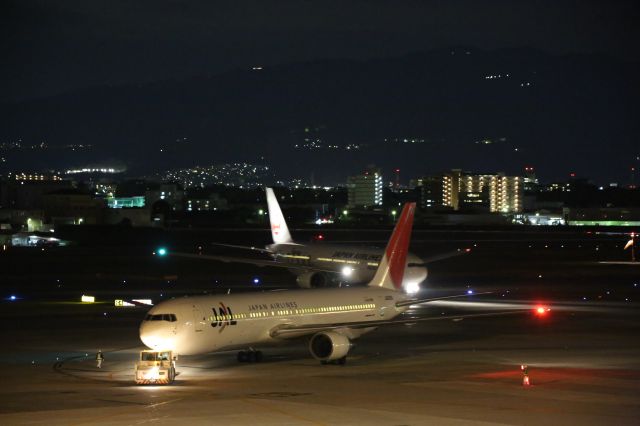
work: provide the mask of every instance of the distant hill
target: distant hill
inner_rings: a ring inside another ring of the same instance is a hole
[[[119,159],[135,172],[144,173],[168,168],[236,161],[264,162],[276,168],[280,175],[294,174],[308,177],[312,172],[319,182],[338,181],[373,162],[390,175],[390,167],[401,167],[403,178],[455,167],[478,171],[520,172],[524,165],[533,165],[548,179],[564,177],[570,171],[597,178],[628,180],[628,168],[639,153],[638,84],[639,66],[600,56],[554,56],[530,49],[510,49],[490,51],[459,47],[391,58],[363,61],[333,60],[283,65],[271,68],[239,70],[216,75],[206,75],[181,81],[166,81],[145,85],[108,87],[93,87],[58,96],[1,106],[0,142],[21,139],[29,145],[45,141],[49,146],[90,143],[92,150],[64,154],[57,151],[5,152],[4,169],[47,166],[66,167]]]

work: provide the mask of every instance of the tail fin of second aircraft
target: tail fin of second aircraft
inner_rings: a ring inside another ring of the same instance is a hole
[[[266,188],[266,194],[272,237],[274,244],[290,243],[293,242],[284,217],[276,197],[272,188]]]
[[[380,287],[395,290],[401,290],[406,265],[406,261],[410,239],[411,235],[416,203],[406,203],[396,225],[380,262],[374,277],[368,286],[373,287]]]

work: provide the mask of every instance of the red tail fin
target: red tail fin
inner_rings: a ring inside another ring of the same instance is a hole
[[[381,260],[375,275],[369,286],[374,286],[400,290],[402,287],[402,283],[405,270],[407,254],[411,235],[416,203],[406,203],[395,227],[392,235],[387,245],[384,255]]]

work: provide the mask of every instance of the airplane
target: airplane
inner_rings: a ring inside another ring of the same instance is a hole
[[[594,234],[609,235],[622,235],[626,237],[630,238],[626,243],[623,248],[623,250],[631,249],[630,252],[631,256],[630,261],[599,261],[598,263],[602,264],[617,265],[624,265],[639,266],[640,264],[636,256],[636,243],[637,239],[640,234],[634,231],[628,232],[613,232],[609,231],[601,232],[599,231]]]
[[[170,350],[179,355],[193,355],[247,348],[238,352],[238,361],[260,361],[262,353],[252,349],[310,335],[309,348],[311,355],[322,363],[344,364],[353,340],[381,326],[414,323],[424,320],[452,319],[444,316],[436,317],[397,319],[399,315],[408,310],[411,305],[462,296],[451,296],[427,299],[418,299],[402,290],[402,285],[415,208],[415,203],[406,203],[371,281],[364,287],[301,290],[303,289],[187,297],[161,302],[150,310],[139,327],[140,339],[147,346],[155,350]],[[486,316],[478,313],[455,317]]]
[[[382,257],[382,250],[377,248],[323,243],[311,244],[303,244],[294,242],[279,204],[272,188],[265,188],[273,243],[264,248],[250,247],[227,244],[213,244],[219,246],[233,248],[248,249],[270,255],[272,260],[225,256],[181,253],[170,253],[174,256],[217,260],[227,262],[249,263],[259,266],[269,266],[286,268],[296,275],[296,283],[303,288],[339,287],[343,284],[365,284],[372,279]],[[407,253],[405,277],[402,286],[408,293],[416,293],[420,288],[420,284],[426,279],[428,272],[425,264],[466,253],[468,249],[449,252],[424,260],[411,253]]]

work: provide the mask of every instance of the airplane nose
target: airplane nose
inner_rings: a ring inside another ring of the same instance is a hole
[[[175,326],[173,326],[169,323],[162,321],[144,321],[140,327],[140,339],[149,348],[157,350],[175,350],[176,340]]]

